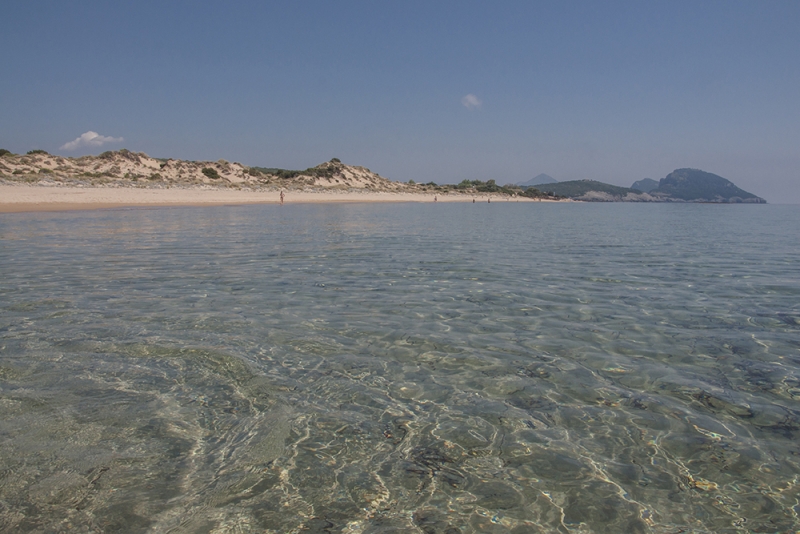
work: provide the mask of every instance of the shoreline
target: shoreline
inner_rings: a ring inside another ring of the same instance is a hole
[[[280,204],[280,190],[242,190],[199,188],[150,188],[7,185],[0,185],[0,213],[15,213],[153,207],[190,207],[262,204]],[[489,202],[555,202],[546,200],[536,200],[523,197],[514,198],[486,193],[478,195],[459,194],[393,192],[350,190],[316,190],[312,191],[285,189],[285,204],[312,203],[385,203],[408,202],[426,203],[443,202]]]

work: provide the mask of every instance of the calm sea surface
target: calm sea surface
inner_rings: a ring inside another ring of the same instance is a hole
[[[537,204],[497,202],[492,204],[307,205],[147,209],[0,215],[0,532],[331,532],[363,533],[574,532],[797,532],[800,522],[800,206]]]

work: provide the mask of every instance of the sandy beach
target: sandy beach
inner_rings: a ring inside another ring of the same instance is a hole
[[[102,209],[128,207],[193,206],[261,204],[280,204],[279,191],[196,188],[143,188],[0,185],[0,213]],[[375,192],[354,190],[346,191],[338,190],[320,191],[286,190],[284,203],[376,202],[472,202],[474,197],[476,202],[532,202],[535,200],[522,197],[513,198],[497,195],[432,194],[397,192]]]

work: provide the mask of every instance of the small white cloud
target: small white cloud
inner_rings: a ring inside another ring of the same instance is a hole
[[[99,135],[98,133],[92,131],[88,131],[72,141],[67,143],[60,147],[61,150],[73,150],[85,147],[99,147],[107,143],[115,143],[125,141],[122,137],[117,138]]]
[[[481,108],[482,102],[476,95],[472,94],[468,94],[461,99],[461,103],[467,108],[471,110],[474,109]]]

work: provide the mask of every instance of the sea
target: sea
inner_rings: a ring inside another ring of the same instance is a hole
[[[251,533],[787,533],[800,531],[800,205],[537,203],[497,201],[490,203],[362,203],[121,209],[0,215],[0,532]]]

